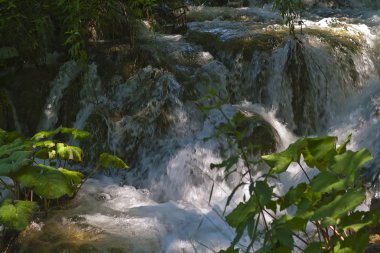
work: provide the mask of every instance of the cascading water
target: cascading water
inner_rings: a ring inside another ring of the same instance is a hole
[[[238,9],[191,8],[189,30],[186,35],[151,35],[144,33],[140,47],[152,57],[151,64],[140,69],[126,81],[118,75],[106,81],[100,78],[95,64],[90,65],[81,91],[81,107],[73,126],[106,133],[97,139],[98,145],[127,158],[133,167],[130,172],[114,177],[100,177],[88,181],[79,194],[66,209],[54,211],[44,223],[35,223],[24,237],[18,252],[36,252],[43,247],[49,252],[58,252],[67,249],[82,252],[213,252],[227,247],[235,233],[222,218],[225,202],[235,183],[234,178],[224,182],[222,172],[209,169],[210,164],[220,162],[223,158],[217,153],[221,144],[216,140],[204,142],[204,138],[212,135],[215,126],[226,120],[218,111],[202,112],[197,110],[193,101],[204,95],[208,87],[218,88],[222,94],[232,94],[232,104],[224,105],[223,110],[229,118],[239,110],[252,114],[258,114],[275,129],[279,137],[278,149],[284,148],[297,138],[295,134],[335,134],[342,139],[353,133],[351,148],[368,147],[376,158],[367,169],[368,178],[377,180],[380,169],[376,164],[380,157],[379,126],[380,104],[379,74],[380,50],[379,34],[380,12],[366,9],[352,10],[344,17],[344,10],[335,10],[336,17],[324,18],[322,14],[330,10],[312,9],[305,15],[303,33],[297,32],[298,40],[289,40],[286,29],[279,25],[280,17],[268,8],[262,9],[254,7]],[[52,90],[46,104],[46,113],[40,127],[53,127],[60,96],[71,79],[57,77],[64,85]],[[292,180],[298,180],[296,171],[283,176],[284,187],[288,187]],[[236,203],[245,195],[243,191],[236,194]],[[71,77],[76,76],[76,68],[70,68]],[[243,238],[239,244],[243,249],[247,242]],[[233,202],[226,213],[237,204]]]
[[[64,64],[61,68],[58,75],[55,80],[51,84],[51,88],[50,93],[44,107],[44,112],[38,127],[39,130],[49,129],[53,128],[56,124],[58,120],[58,111],[60,108],[60,101],[66,88],[69,86],[71,81],[76,78],[79,73],[79,69],[74,62],[71,61]]]

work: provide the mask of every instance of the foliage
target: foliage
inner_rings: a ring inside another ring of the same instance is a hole
[[[38,195],[43,201],[45,212],[47,212],[50,200],[61,198],[65,196],[74,197],[87,178],[92,175],[102,166],[117,168],[129,168],[119,157],[104,153],[100,156],[99,163],[86,178],[81,172],[69,169],[63,167],[79,165],[83,162],[83,152],[79,147],[66,144],[53,138],[62,135],[67,135],[76,140],[82,140],[92,136],[88,132],[71,128],[60,127],[51,131],[43,131],[36,134],[30,138],[24,138],[15,132],[7,132],[0,129],[0,176],[0,187],[4,190],[8,190],[13,196],[3,198],[0,208],[0,222],[11,229],[22,230],[27,226],[29,219],[38,208],[37,202],[33,201],[33,194]]]
[[[20,200],[12,202],[9,198],[1,203],[0,208],[0,219],[3,224],[8,227],[13,228],[17,230],[23,230],[28,224],[33,212],[37,210],[38,206],[36,202],[28,201],[22,201]]]
[[[115,168],[124,169],[128,168],[128,165],[122,160],[116,156],[106,153],[102,153],[99,158],[99,163],[101,167],[107,168],[111,167]]]
[[[37,65],[43,64],[43,59],[47,52],[62,51],[69,54],[70,57],[81,62],[86,62],[88,57],[87,50],[89,42],[101,39],[112,39],[116,37],[125,36],[125,32],[131,30],[136,18],[146,17],[155,0],[139,0],[135,1],[117,0],[110,0],[106,1],[98,0],[85,1],[77,0],[63,0],[51,1],[47,0],[39,1],[33,0],[29,1],[19,0],[0,0],[0,34],[2,34],[2,39],[0,42],[0,65],[7,66],[7,64],[22,65],[24,61],[33,63]]]
[[[283,19],[284,19],[285,23],[289,28],[289,32],[294,38],[295,36],[295,23],[296,19],[300,17],[301,12],[303,9],[303,0],[275,0],[273,5],[273,9],[279,10]]]
[[[241,245],[237,245],[243,237],[249,238],[250,244],[245,247],[244,252],[293,252],[298,250],[304,252],[363,252],[368,245],[369,241],[368,227],[375,225],[379,220],[379,214],[373,211],[360,211],[356,208],[363,203],[366,197],[365,192],[365,184],[362,180],[359,169],[372,158],[370,152],[366,149],[355,151],[347,150],[346,146],[350,140],[350,135],[345,142],[337,147],[337,138],[333,136],[306,138],[301,138],[281,152],[262,156],[262,158],[252,155],[253,150],[259,151],[261,145],[242,141],[244,129],[238,129],[237,120],[240,116],[227,117],[223,111],[223,104],[226,100],[217,91],[210,89],[208,94],[201,101],[203,110],[219,110],[225,118],[226,122],[217,127],[214,138],[226,140],[230,148],[228,155],[225,160],[218,164],[210,164],[211,169],[223,169],[227,177],[233,173],[240,175],[240,181],[227,199],[226,207],[231,204],[233,197],[238,189],[248,185],[249,198],[244,198],[226,217],[227,223],[236,230],[236,235],[229,248],[219,252],[238,252],[243,249]],[[294,182],[293,186],[282,194],[277,187],[280,175],[287,172],[292,165],[297,165],[304,176],[304,180],[300,182]],[[264,163],[269,166],[269,170],[256,175],[256,166]],[[253,243],[260,245],[258,251],[253,250]],[[316,176],[312,177],[310,171],[319,172]]]

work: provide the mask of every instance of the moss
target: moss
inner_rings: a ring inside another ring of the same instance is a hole
[[[189,40],[200,44],[208,50],[214,54],[216,54],[221,51],[225,52],[230,52],[234,54],[242,52],[246,56],[251,55],[253,51],[265,52],[269,52],[278,47],[282,44],[284,40],[287,36],[287,30],[271,29],[263,29],[260,27],[256,27],[249,31],[250,35],[245,37],[238,37],[229,39],[225,41],[220,40],[217,35],[209,33],[198,32],[194,32],[190,33],[188,38]]]
[[[343,50],[348,50],[353,53],[358,52],[359,48],[360,50],[362,39],[363,41],[363,36],[359,35],[354,35],[350,33],[344,29],[334,30],[318,29],[310,28],[306,28],[302,31],[306,34],[320,38],[327,43],[333,48],[339,48]]]
[[[126,80],[136,73],[136,71],[147,65],[151,57],[148,53],[144,51],[137,47],[131,48],[129,44],[125,44],[112,42],[113,43],[98,43],[93,47],[91,52],[98,67],[98,73],[101,78],[106,80],[110,78],[115,75],[120,75]]]
[[[36,229],[31,226],[24,231],[19,235],[15,244],[11,252],[28,253],[42,253],[65,252],[79,253],[80,252],[101,252],[92,245],[95,242],[103,238],[103,234],[101,230],[86,224],[78,224],[70,222],[63,222],[49,221],[40,229]]]

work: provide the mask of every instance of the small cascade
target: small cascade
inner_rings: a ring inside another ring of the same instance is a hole
[[[338,136],[342,140],[352,133],[352,140],[350,146],[351,149],[358,150],[362,148],[368,148],[372,154],[374,158],[371,162],[367,164],[363,172],[363,173],[368,180],[374,183],[379,187],[379,176],[380,169],[379,165],[380,153],[380,142],[378,130],[380,126],[380,82],[376,81],[367,89],[353,99],[351,101],[345,108],[345,112],[337,116],[333,123],[330,126],[328,130],[330,134]]]
[[[70,84],[78,75],[80,73],[79,69],[73,61],[67,62],[61,67],[57,77],[55,79],[51,84],[50,93],[46,101],[44,108],[43,114],[40,121],[38,128],[40,130],[50,130],[55,127],[58,120],[58,113],[61,104],[60,101],[63,95],[65,90]]]
[[[88,65],[88,70],[85,74],[82,88],[80,92],[80,104],[81,108],[76,117],[76,121],[73,123],[73,127],[79,129],[84,129],[86,122],[96,106],[105,101],[104,95],[101,88],[101,81],[97,73],[97,67],[95,63]]]
[[[287,122],[288,127],[299,134],[309,134],[323,131],[328,123],[340,109],[340,104],[345,103],[347,99],[365,86],[369,81],[379,78],[375,63],[379,60],[373,57],[374,45],[374,37],[366,25],[351,25],[333,18],[319,20],[318,22],[305,20],[303,30],[298,32],[296,40],[288,38],[286,30],[277,25],[270,25],[265,27],[249,22],[224,21],[194,22],[189,25],[189,37],[192,41],[202,44],[221,60],[229,70],[229,88],[234,96],[235,101],[240,101],[246,99],[256,103],[261,103],[278,109],[278,117]],[[206,41],[212,41],[213,45],[209,45]]]
[[[209,87],[217,90],[220,97],[230,95],[230,99],[222,108],[226,117],[231,118],[239,111],[263,128],[253,128],[249,137],[261,137],[277,150],[284,149],[302,135],[336,134],[341,141],[353,133],[350,149],[369,148],[375,158],[364,173],[369,180],[378,180],[380,152],[379,124],[380,110],[379,54],[380,50],[377,12],[362,10],[358,12],[352,11],[348,17],[342,17],[340,11],[335,18],[322,18],[323,9],[312,9],[305,14],[303,30],[296,26],[297,38],[290,38],[278,14],[266,8],[226,8],[192,7],[188,16],[190,21],[188,33],[184,35],[172,35],[152,34],[145,30],[140,39],[141,50],[150,56],[145,65],[130,74],[126,80],[119,74],[100,76],[99,64],[91,63],[83,80],[80,95],[80,108],[72,127],[89,130],[95,138],[87,144],[90,160],[100,152],[107,151],[123,157],[131,167],[130,171],[109,177],[100,174],[87,182],[77,197],[61,210],[55,210],[45,222],[33,225],[24,238],[25,247],[17,252],[31,252],[46,245],[46,234],[53,234],[52,238],[60,238],[48,246],[47,252],[69,251],[90,252],[213,252],[226,248],[236,234],[223,218],[226,200],[237,182],[234,176],[224,181],[224,172],[209,168],[211,163],[220,163],[224,158],[220,151],[225,145],[225,139],[205,141],[226,118],[217,110],[203,111],[196,109],[200,98],[206,95]],[[47,100],[40,128],[49,129],[55,126],[62,94],[80,72],[72,62],[63,65]],[[294,168],[281,176],[279,191],[289,188],[294,182],[304,180]],[[247,188],[237,192],[226,212],[230,212],[243,197]],[[256,135],[252,132],[264,129],[273,135]],[[349,3],[375,4],[369,0],[353,0]],[[249,243],[243,238],[238,245],[243,249]],[[76,234],[78,240],[73,243],[68,233]],[[260,164],[257,168],[258,176],[266,168]]]

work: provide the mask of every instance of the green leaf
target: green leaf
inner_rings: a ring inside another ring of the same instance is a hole
[[[331,170],[323,171],[316,176],[311,181],[312,190],[316,192],[328,192],[333,190],[338,191],[345,189],[353,185],[358,177],[360,172],[359,173],[359,168],[367,162],[372,159],[371,155],[368,150],[364,149],[358,152],[348,151],[340,155],[336,155],[334,158],[334,162],[331,166]]]
[[[56,158],[57,157],[57,153],[56,150],[47,148],[41,148],[43,149],[39,149],[34,155],[36,158],[43,159],[47,159],[52,160]]]
[[[344,230],[348,230],[348,229],[352,230],[357,231],[365,227],[369,227],[374,225],[378,223],[379,218],[379,214],[372,212],[364,212],[359,211],[352,213],[342,218],[340,222],[339,221],[339,226]]]
[[[63,160],[69,160],[78,163],[82,162],[83,154],[83,152],[79,147],[66,145],[65,143],[57,143],[56,146],[57,153],[59,158]]]
[[[269,186],[266,181],[257,181],[255,185],[256,193],[257,193],[257,197],[261,206],[264,206],[268,204],[271,199],[272,195],[272,190],[274,190],[270,187]]]
[[[250,218],[246,218],[246,221],[241,223],[236,229],[236,234],[233,240],[232,241],[230,246],[233,248],[240,240],[244,233],[246,227],[248,226]]]
[[[108,153],[102,153],[99,158],[100,167],[101,166],[105,168],[112,168],[125,169],[129,168],[127,164],[122,160],[118,157],[110,154]]]
[[[28,151],[14,151],[9,157],[0,159],[0,176],[9,176],[13,173],[17,172],[18,171],[25,166],[29,165],[32,161],[31,159],[32,155],[32,152]]]
[[[19,56],[17,49],[13,47],[0,47],[0,60],[4,60],[14,58]]]
[[[336,154],[336,144],[337,138],[333,136],[324,136],[326,137],[311,138],[307,138],[307,144],[301,153],[303,154],[305,163],[310,167],[315,167],[320,170],[324,170],[330,165],[333,158]]]
[[[347,237],[346,237],[344,241],[338,241],[335,247],[334,248],[334,253],[353,253],[364,252],[369,242],[369,236],[368,231],[361,231],[360,233],[356,233],[352,234]]]
[[[292,186],[284,196],[280,198],[280,209],[283,210],[288,207],[294,204],[298,203],[298,202],[304,195],[304,194],[308,187],[306,184],[307,183],[299,183],[294,189]]]
[[[323,171],[318,174],[318,175],[311,179],[311,183],[310,181],[312,191],[317,192],[326,193],[324,192],[329,192],[333,190],[338,191],[345,189],[345,182],[343,179],[339,179],[336,175],[329,171]]]
[[[69,170],[62,168],[58,168],[58,172],[59,171],[66,176],[66,177],[73,186],[75,186],[79,185],[82,181],[84,177],[84,176],[81,172]]]
[[[42,131],[35,134],[31,139],[34,140],[38,140],[45,139],[49,137],[53,136],[59,133],[61,129],[62,128],[57,128],[57,129],[50,131]]]
[[[304,253],[316,253],[323,252],[322,249],[323,244],[320,242],[313,242],[311,243],[305,248]]]
[[[272,168],[271,172],[278,174],[283,172],[287,170],[288,166],[293,162],[299,162],[300,158],[301,152],[306,144],[306,140],[304,139],[299,139],[299,140],[292,144],[284,151],[279,153],[268,155],[262,156],[262,159]]]
[[[239,253],[239,249],[234,249],[234,247],[230,246],[228,249],[224,250],[221,250],[217,253]]]
[[[278,174],[283,172],[286,171],[289,166],[293,161],[293,160],[288,151],[285,151],[280,153],[262,156],[262,158],[272,169],[271,171],[274,173]]]
[[[227,220],[228,224],[235,228],[236,228],[242,223],[248,219],[248,217],[249,217],[257,213],[259,209],[258,208],[257,200],[252,197],[245,203],[239,203],[237,207],[226,217],[226,222]]]
[[[331,166],[331,170],[338,175],[343,175],[347,176],[349,184],[353,183],[359,172],[359,168],[361,167],[370,160],[372,159],[371,153],[366,149],[363,149],[357,152],[350,151],[350,150],[340,155],[335,156],[334,159],[335,163]]]
[[[286,216],[286,220],[283,226],[292,231],[304,231],[306,228],[307,222],[308,224],[308,219],[306,219],[298,217],[293,217],[288,215],[284,215]]]
[[[268,208],[268,209],[273,211],[275,214],[277,210],[277,202],[273,200],[270,200],[272,201],[268,201],[270,202],[266,204],[266,208]]]
[[[61,197],[65,195],[72,196],[74,189],[72,185],[65,174],[58,170],[52,167],[40,164],[37,166],[31,166],[25,167],[21,170],[16,173],[13,177],[22,185],[31,189],[38,195],[44,198],[49,199],[56,199]]]
[[[40,141],[33,144],[33,148],[51,148],[55,147],[56,143],[54,141],[48,140],[44,140],[46,141]]]
[[[352,135],[351,133],[347,138],[344,143],[337,148],[337,154],[344,154],[342,153],[346,152],[346,147],[349,142],[350,142]]]
[[[337,218],[345,214],[349,211],[352,210],[364,201],[365,197],[365,193],[364,189],[359,188],[357,189],[350,189],[343,195],[339,195],[334,198],[331,202],[327,203],[321,203],[321,207],[315,211],[314,215],[310,218],[313,220],[319,220],[325,217]]]
[[[243,182],[242,182],[236,186],[232,191],[230,195],[228,196],[227,200],[223,213],[223,215],[227,207],[230,203],[234,195],[239,188],[247,184]]]
[[[6,157],[10,155],[16,151],[20,151],[25,149],[28,146],[24,143],[26,142],[20,138],[17,139],[8,144],[4,144],[0,146],[0,158],[2,157]]]
[[[0,222],[4,224],[6,227],[20,231],[24,230],[27,226],[33,213],[38,209],[37,203],[29,201],[23,201],[19,200],[14,202],[13,204],[11,200],[5,200],[0,207]]]
[[[91,135],[90,133],[86,131],[73,128],[66,128],[62,127],[61,129],[61,133],[64,134],[69,134],[74,138],[72,139],[78,140],[82,140],[87,139],[91,137]]]
[[[292,234],[292,232],[288,229],[284,227],[279,227],[281,228],[277,228],[276,231],[275,236],[276,234],[276,238],[279,242],[282,245],[289,249],[293,249],[294,244],[294,240]]]

